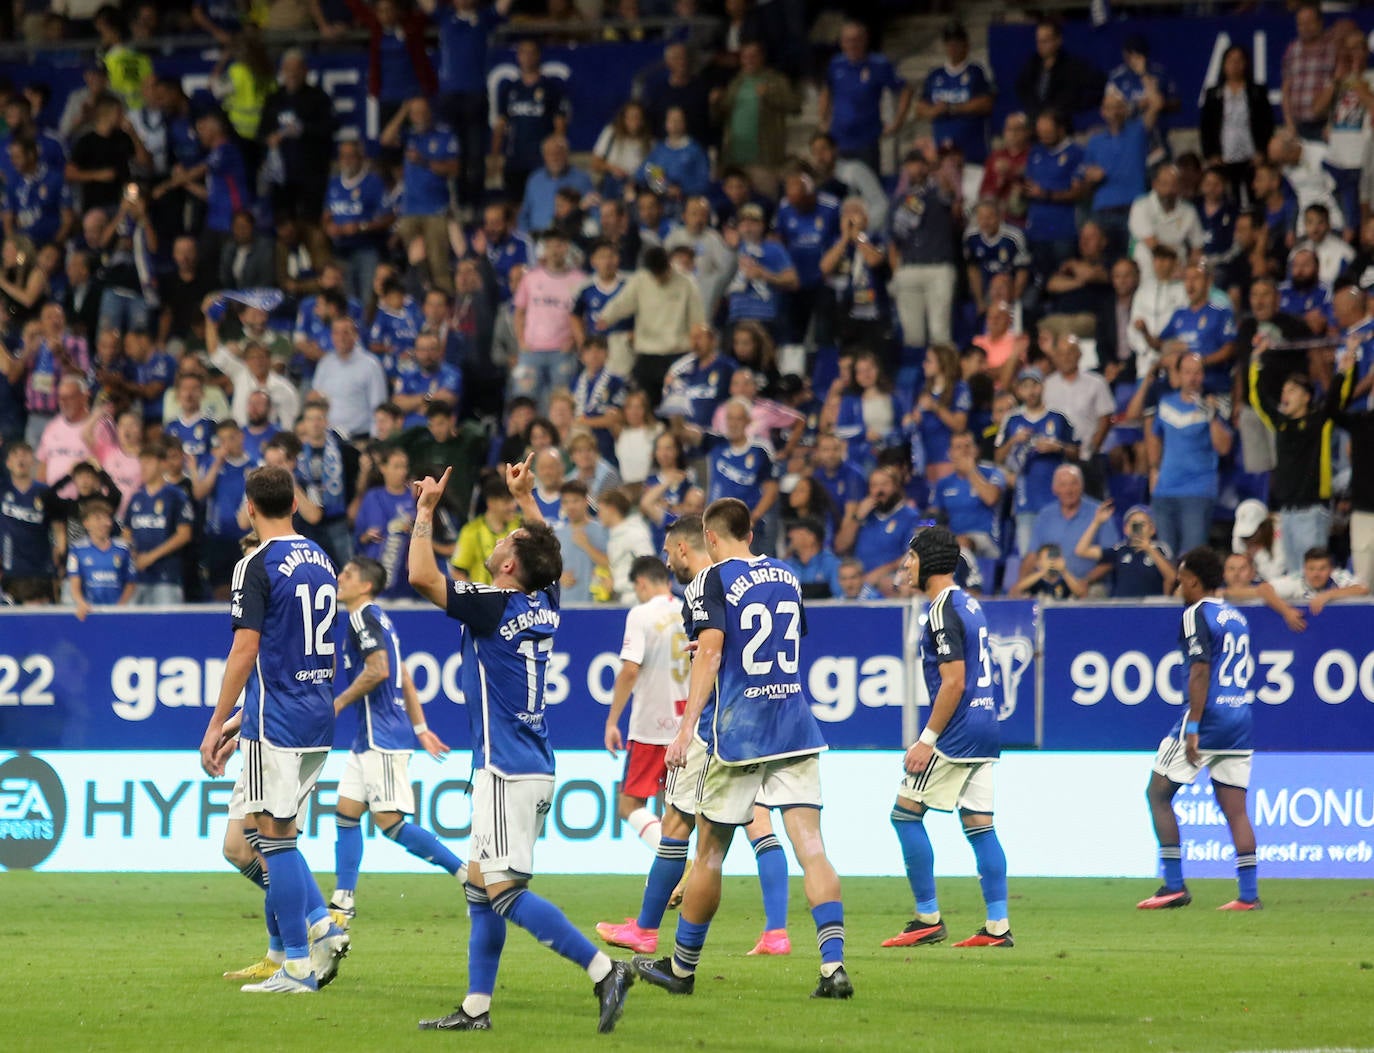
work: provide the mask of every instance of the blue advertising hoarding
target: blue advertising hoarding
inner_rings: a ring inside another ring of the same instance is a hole
[[[97,613],[80,623],[67,611],[0,614],[0,749],[186,749],[198,746],[219,690],[231,637],[227,613],[189,608],[175,613]],[[802,648],[802,677],[828,742],[836,748],[894,748],[901,744],[901,708],[908,696],[902,653],[905,610],[897,605],[839,606],[808,604],[809,635]],[[551,739],[558,749],[599,749],[616,673],[626,611],[614,608],[568,608],[547,673],[546,698]],[[459,683],[458,626],[431,608],[417,608],[391,611],[430,726],[456,750],[468,743],[467,719]],[[336,733],[336,744],[351,744],[355,717],[345,714]]]
[[[1177,643],[1182,609],[1176,605],[1127,608],[1071,604],[1043,609],[1043,748],[1063,750],[1153,749],[1184,710],[1182,656]],[[1367,605],[1331,606],[1309,620],[1306,633],[1294,633],[1268,608],[1244,607],[1252,635],[1255,746],[1260,750],[1332,752],[1374,749],[1374,609]]]

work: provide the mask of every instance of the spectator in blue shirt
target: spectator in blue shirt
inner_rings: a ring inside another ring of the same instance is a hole
[[[817,191],[814,174],[804,162],[785,173],[783,184],[783,198],[774,217],[774,230],[795,266],[799,287],[790,299],[790,332],[794,340],[805,341],[813,316],[819,324],[828,320],[829,312],[820,309],[826,298],[825,278],[820,267],[822,258],[840,236],[840,202],[830,195]],[[821,325],[812,344],[829,344],[828,325]]]
[[[799,287],[797,271],[787,251],[776,242],[765,239],[764,215],[762,209],[752,204],[746,204],[738,212],[738,261],[736,275],[726,290],[727,306],[727,320],[731,323],[747,320],[757,321],[764,325],[776,341],[783,339],[787,318],[780,302],[782,295]]]
[[[797,576],[805,599],[823,599],[839,597],[841,593],[839,581],[840,559],[831,551],[823,547],[825,528],[819,520],[807,517],[795,521],[787,528],[787,542],[790,553],[785,562]]]
[[[885,596],[894,593],[894,576],[905,556],[907,545],[914,532],[921,515],[905,503],[902,490],[903,482],[897,470],[891,467],[883,467],[874,471],[869,479],[868,493],[851,515],[847,516],[836,535],[835,548],[838,552],[850,552],[863,565],[865,581]]]
[[[1166,68],[1159,62],[1150,61],[1149,43],[1143,34],[1136,33],[1127,37],[1123,44],[1123,63],[1108,73],[1107,88],[1117,90],[1126,101],[1132,115],[1141,116],[1149,105],[1149,96],[1158,95],[1160,102],[1160,112],[1173,112],[1180,108],[1176,87]],[[1169,157],[1167,140],[1162,127],[1153,125],[1150,130],[1148,162],[1152,167]]]
[[[523,203],[517,220],[519,229],[526,232],[541,232],[553,226],[555,217],[555,199],[558,191],[566,187],[574,190],[584,197],[592,193],[594,189],[590,176],[582,170],[570,165],[570,148],[567,140],[560,133],[547,137],[542,146],[543,166],[523,179]]]
[[[883,599],[883,594],[865,580],[864,567],[860,560],[852,557],[841,560],[837,576],[839,588],[835,598],[853,601],[875,601]]]
[[[710,180],[710,161],[703,147],[688,134],[685,113],[680,107],[672,107],[665,114],[665,137],[651,148],[637,176],[637,181],[669,201],[671,215],[678,216],[685,198],[707,193]]]
[[[1029,203],[1026,232],[1037,280],[1043,282],[1075,251],[1077,230],[1075,208],[1084,191],[1083,168],[1083,151],[1068,135],[1064,116],[1055,111],[1046,109],[1036,120],[1036,142],[1031,148],[1024,175],[1025,195]]]
[[[1004,273],[1012,279],[1012,299],[1019,302],[1029,284],[1031,257],[1024,233],[1016,227],[1004,222],[1000,204],[995,198],[985,198],[977,204],[973,224],[964,236],[963,249],[970,294],[979,317],[986,314],[990,301],[988,293],[992,280]]]
[[[1078,444],[1071,425],[1063,414],[1048,409],[1044,404],[1043,374],[1037,369],[1028,367],[1021,370],[1017,377],[1016,393],[1023,404],[1004,419],[995,442],[995,459],[999,465],[1007,465],[1016,478],[1013,509],[1017,525],[1017,549],[1023,556],[1031,552],[1032,534],[1037,515],[1053,498],[1053,478],[1057,468],[1078,455]]]
[[[71,193],[61,168],[51,168],[40,161],[38,146],[31,139],[11,139],[8,148],[10,167],[4,200],[3,217],[6,234],[24,234],[36,245],[65,242],[75,222]]]
[[[1188,303],[1176,310],[1155,341],[1165,356],[1186,353],[1196,353],[1205,367],[1205,393],[1214,395],[1227,394],[1232,390],[1232,372],[1235,356],[1236,323],[1229,304],[1224,306],[1212,301],[1211,271],[1204,262],[1190,265],[1184,275],[1184,289]],[[1172,550],[1185,552],[1195,546],[1188,545],[1181,548],[1171,545]]]
[[[422,238],[432,283],[450,295],[454,291],[447,226],[447,215],[451,202],[450,180],[457,176],[459,151],[457,138],[451,129],[436,122],[429,101],[421,96],[402,106],[381,134],[381,145],[389,148],[404,147],[401,205],[397,231],[406,246],[417,238]]]
[[[82,525],[86,532],[86,540],[70,548],[67,561],[67,576],[77,618],[84,621],[95,605],[128,606],[135,590],[132,558],[126,543],[111,537],[114,524],[113,511],[109,503],[97,496],[82,501],[80,508]]]
[[[435,21],[439,33],[438,76],[440,96],[438,102],[443,119],[460,134],[462,167],[460,199],[472,206],[483,198],[488,125],[488,101],[486,80],[490,34],[509,14],[513,0],[499,0],[489,5],[479,0],[419,0],[421,6]]]
[[[1094,518],[1100,503],[1084,496],[1084,484],[1082,470],[1076,464],[1062,464],[1053,472],[1053,501],[1039,512],[1034,523],[1029,547],[1031,553],[1023,562],[1023,575],[1034,570],[1045,545],[1057,545],[1064,557],[1064,568],[1078,579],[1085,579],[1096,564],[1096,560],[1078,556],[1075,551],[1079,540]],[[1121,538],[1113,522],[1107,522],[1099,531],[1099,543],[1112,546]]]
[[[1083,178],[1093,192],[1092,205],[1093,217],[1107,236],[1109,256],[1114,259],[1126,253],[1130,238],[1128,224],[1130,209],[1134,201],[1147,193],[1146,174],[1149,134],[1154,129],[1163,101],[1150,79],[1144,96],[1140,116],[1132,118],[1128,101],[1116,87],[1108,85],[1100,111],[1107,127],[1090,137],[1083,154]]]
[[[881,172],[880,143],[883,136],[893,134],[905,123],[914,92],[886,56],[868,51],[868,32],[862,23],[852,21],[844,23],[840,36],[840,54],[833,57],[827,70],[820,94],[820,129],[828,132],[835,141],[841,157],[862,160],[875,172]],[[898,95],[893,120],[885,127],[881,114],[882,97],[890,91]]]
[[[458,367],[445,361],[438,335],[425,330],[416,337],[411,354],[402,358],[398,364],[392,380],[392,399],[406,414],[404,424],[405,428],[422,427],[428,422],[427,411],[432,402],[444,402],[452,409],[457,409],[461,402],[463,391],[463,377]]]
[[[1008,486],[1005,474],[994,465],[980,464],[977,459],[977,449],[973,434],[966,431],[955,434],[950,440],[949,455],[954,471],[932,487],[933,506],[944,513],[949,529],[956,534],[961,546],[984,558],[997,558],[1001,553],[996,534],[1003,494]]]
[[[1183,356],[1178,368],[1179,389],[1162,397],[1147,434],[1152,506],[1162,542],[1172,552],[1186,552],[1207,542],[1218,485],[1218,459],[1230,453],[1234,435],[1217,411],[1215,396],[1204,396],[1204,371],[1202,358],[1194,352]]]
[[[506,198],[519,201],[524,195],[526,182],[540,164],[542,145],[552,136],[566,135],[570,109],[563,80],[542,74],[540,46],[535,41],[527,39],[516,44],[516,57],[519,73],[514,79],[502,81],[497,88],[492,153],[503,158],[503,180]]]
[[[326,187],[324,229],[330,241],[334,259],[343,267],[348,294],[359,300],[365,299],[370,287],[371,277],[379,262],[383,240],[394,219],[385,203],[386,189],[380,176],[366,165],[361,141],[349,139],[338,145],[338,170]]]
[[[932,121],[932,133],[938,149],[953,145],[962,153],[966,166],[977,167],[977,181],[981,184],[981,169],[988,155],[988,118],[994,108],[996,93],[990,77],[980,65],[969,61],[969,39],[965,27],[956,20],[947,23],[942,32],[946,61],[927,75],[917,107],[917,116]]]
[[[779,486],[771,453],[766,447],[750,438],[748,432],[751,421],[750,405],[742,399],[732,399],[724,406],[724,442],[714,447],[708,455],[707,503],[729,497],[740,499],[750,508],[754,531],[753,552],[760,555],[773,555],[776,543],[777,501]]]

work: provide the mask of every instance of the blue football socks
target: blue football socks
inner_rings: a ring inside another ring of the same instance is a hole
[[[1005,920],[1008,916],[1007,867],[1005,855],[993,825],[976,827],[965,827],[964,832],[974,852],[981,887],[986,906],[986,918],[991,921]]]
[[[431,831],[412,823],[403,820],[384,831],[385,836],[399,844],[414,856],[443,869],[452,875],[457,873],[463,864],[462,860],[446,848]]]
[[[336,840],[335,847],[336,879],[335,884],[336,890],[351,892],[356,889],[364,847],[363,836],[359,819],[336,815]]]
[[[685,871],[688,854],[688,841],[662,837],[648,875],[637,923],[641,929],[656,930],[660,927],[669,899]]]
[[[769,833],[751,842],[755,854],[766,919],[765,930],[769,931],[786,929],[789,895],[787,860],[781,844],[775,834]]]
[[[939,911],[934,870],[934,852],[920,815],[899,806],[892,809],[891,820],[901,846],[905,868],[916,906],[917,914],[932,915]]]

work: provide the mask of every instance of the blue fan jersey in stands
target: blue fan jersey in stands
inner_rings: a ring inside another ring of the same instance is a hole
[[[957,587],[949,587],[939,593],[930,605],[920,640],[921,662],[928,692],[933,706],[942,682],[942,666],[961,660],[964,664],[964,691],[951,718],[941,732],[935,749],[938,755],[960,761],[993,760],[1001,754],[998,715],[1002,703],[1003,687],[991,657],[987,621],[979,601]]]
[[[475,770],[487,769],[505,778],[534,775],[551,776],[554,772],[554,758],[544,718],[546,675],[560,618],[559,587],[530,594],[467,582],[453,582],[447,600],[447,615],[462,623],[460,683],[467,705]]]
[[[685,599],[692,639],[697,639],[702,631],[715,628],[724,634],[721,663],[713,695],[704,709],[696,732],[714,756],[727,765],[744,765],[766,760],[817,753],[827,748],[800,679],[800,642],[807,629],[800,585],[793,571],[781,562],[764,556],[751,559],[732,558],[701,571],[687,589]]]
[[[67,562],[67,576],[80,578],[83,597],[92,605],[112,605],[117,603],[134,574],[131,555],[126,544],[119,540],[110,540],[103,549],[88,541],[71,547]]]
[[[385,680],[370,691],[358,703],[358,725],[351,752],[360,753],[370,750],[385,752],[411,751],[416,745],[415,735],[405,708],[403,688],[403,666],[398,635],[388,615],[376,603],[370,603],[349,614],[343,665],[349,683],[356,679],[371,653],[384,653],[388,661],[388,674]]]
[[[1253,749],[1250,680],[1255,668],[1247,619],[1240,611],[1218,598],[1206,597],[1185,610],[1180,629],[1180,644],[1186,670],[1197,664],[1210,665],[1207,700],[1199,726],[1199,750],[1215,752],[1246,751]],[[1172,736],[1182,738],[1188,713],[1186,705],[1171,731]]]
[[[334,634],[337,598],[337,573],[328,556],[315,543],[297,534],[268,540],[237,563],[232,580],[230,608],[233,628],[260,632],[259,655],[245,688],[241,737],[285,749],[318,750],[332,746],[335,722],[333,680],[335,660]]]

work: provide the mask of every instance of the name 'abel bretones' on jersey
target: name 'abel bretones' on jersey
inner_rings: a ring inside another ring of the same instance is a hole
[[[237,564],[232,582],[231,615],[233,628],[255,630],[262,636],[257,661],[246,685],[241,736],[280,748],[327,749],[332,745],[335,721],[332,684],[335,661],[334,631],[337,576],[332,562],[315,543],[295,534],[267,541]]]
[[[455,581],[448,595],[447,614],[467,626],[462,635],[460,680],[467,704],[472,743],[474,770],[487,769],[502,777],[554,774],[554,758],[544,719],[544,693],[546,673],[560,619],[558,587],[529,594],[478,584]]]
[[[929,696],[934,701],[941,687],[940,665],[962,659],[965,669],[965,690],[956,709],[938,738],[937,754],[956,760],[994,760],[1000,756],[1000,735],[997,715],[1001,708],[1003,691],[1000,675],[992,661],[986,617],[977,599],[957,587],[949,587],[938,594],[929,607],[926,625],[919,640],[922,668]]]
[[[815,753],[827,748],[803,691],[800,676],[800,639],[807,631],[799,581],[787,567],[765,556],[749,560],[732,558],[701,571],[685,594],[693,639],[708,628],[724,633],[723,655],[740,655],[740,661],[723,662],[711,697],[703,711],[696,734],[723,764],[742,764]]]
[[[388,615],[376,603],[370,603],[350,614],[343,664],[346,680],[351,684],[363,668],[368,656],[379,651],[386,652],[389,676],[363,697],[352,752],[359,753],[375,750],[381,752],[408,753],[416,747],[416,737],[405,708],[403,689],[404,668],[397,634]]]
[[[1207,596],[1186,610],[1180,628],[1180,641],[1186,666],[1202,663],[1210,663],[1210,678],[1207,701],[1198,728],[1198,748],[1200,752],[1242,752],[1253,750],[1250,680],[1254,669],[1248,623],[1243,613],[1219,599]],[[1182,740],[1188,712],[1185,707],[1171,731],[1172,737]]]

